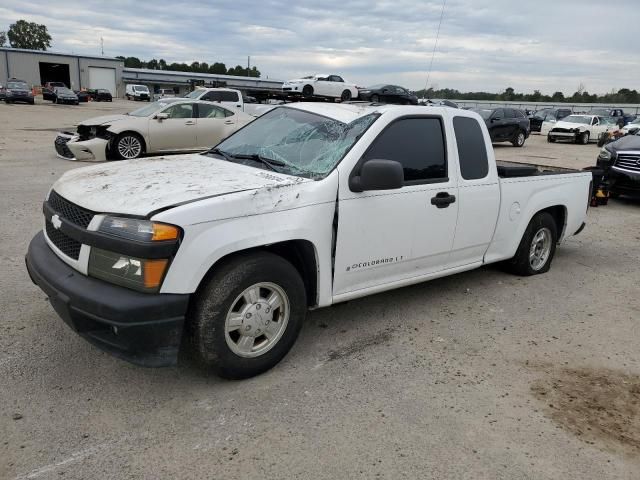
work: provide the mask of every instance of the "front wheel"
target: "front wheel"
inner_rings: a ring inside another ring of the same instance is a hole
[[[555,143],[556,141],[557,140],[553,137],[549,135],[548,134],[547,139],[548,143]]]
[[[579,137],[578,141],[580,142],[578,143],[585,145],[589,143],[590,136],[589,132],[583,132]]]
[[[272,368],[286,355],[293,345],[303,324],[307,308],[304,284],[297,270],[285,259],[269,252],[256,252],[239,255],[216,268],[215,273],[199,291],[195,298],[194,306],[190,314],[188,329],[193,353],[197,362],[224,378],[239,379],[255,376]]]
[[[144,152],[143,142],[137,134],[129,132],[125,132],[117,137],[114,143],[115,149],[115,153],[118,159],[123,160],[135,159],[141,156]]]
[[[314,90],[312,86],[310,85],[305,85],[303,88],[302,92],[303,96],[304,96],[308,97],[313,96]]]
[[[532,219],[526,229],[514,257],[506,264],[512,273],[523,276],[529,276],[544,273],[548,271],[555,253],[558,235],[556,223],[552,215],[547,212],[539,212]]]
[[[523,147],[525,143],[526,137],[524,132],[520,130],[517,133],[511,142],[513,146],[518,147]]]

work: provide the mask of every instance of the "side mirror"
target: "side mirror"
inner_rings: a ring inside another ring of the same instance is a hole
[[[489,121],[494,122],[501,120],[501,118],[499,117],[494,117]]]
[[[359,175],[355,175],[350,178],[349,183],[350,190],[354,192],[360,192],[372,190],[386,190],[403,188],[404,183],[404,174],[402,165],[396,161],[380,159],[373,159],[367,161],[361,166]]]
[[[161,121],[169,118],[169,115],[166,113],[157,113],[154,118],[159,121]]]

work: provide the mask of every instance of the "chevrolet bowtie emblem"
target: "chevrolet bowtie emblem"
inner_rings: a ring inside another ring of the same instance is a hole
[[[51,218],[51,222],[53,226],[56,230],[60,228],[62,223],[60,217],[56,214],[54,214]]]

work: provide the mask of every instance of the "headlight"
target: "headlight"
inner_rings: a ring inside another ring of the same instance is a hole
[[[118,285],[142,292],[153,293],[159,290],[170,262],[169,258],[153,259],[144,259],[102,249],[92,246],[89,260],[88,275]],[[105,217],[98,229],[99,232],[135,242],[151,243],[167,241],[177,241],[180,236],[180,229],[176,226],[145,220],[117,217]]]
[[[164,277],[168,263],[168,259],[141,259],[127,256],[93,247],[90,254],[88,274],[93,277],[118,285],[142,292],[153,293],[158,291]]]
[[[169,240],[178,240],[180,232],[179,228],[175,226],[151,221],[120,217],[105,217],[100,226],[98,231],[130,240],[145,242]]]
[[[611,160],[612,156],[612,154],[609,150],[604,147],[603,147],[600,152],[598,159],[605,161],[607,161]]]

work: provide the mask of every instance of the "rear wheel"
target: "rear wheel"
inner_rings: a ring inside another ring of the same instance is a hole
[[[276,365],[290,350],[298,335],[305,317],[307,308],[304,284],[297,270],[286,260],[268,252],[256,252],[239,255],[217,267],[214,274],[196,295],[188,326],[193,353],[197,362],[225,378],[238,379],[251,377],[264,372]]]
[[[513,146],[517,147],[521,147],[524,145],[526,138],[525,133],[521,130],[519,130],[514,137],[511,142]]]
[[[341,100],[344,101],[350,101],[352,97],[351,91],[347,89],[346,89],[342,92],[341,96]]]
[[[379,103],[380,99],[378,95],[376,94],[375,94],[371,96],[371,101],[374,103]]]
[[[510,271],[515,274],[525,276],[529,276],[544,273],[548,271],[555,253],[556,246],[558,235],[556,223],[552,215],[547,212],[539,212],[532,219],[527,227],[519,245],[515,255],[507,264]]]
[[[303,87],[302,94],[305,96],[312,96],[314,92],[314,90],[312,86],[310,85],[306,85]]]

